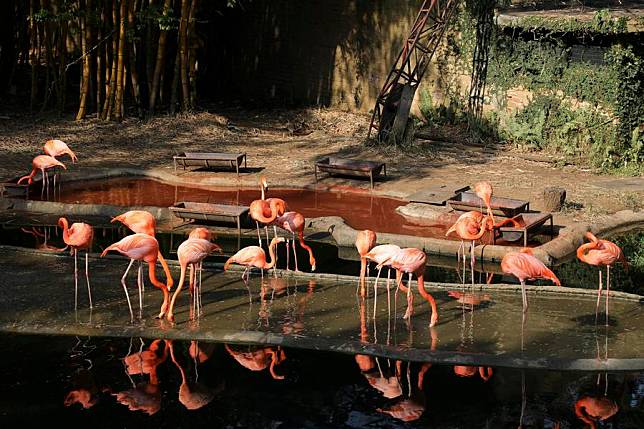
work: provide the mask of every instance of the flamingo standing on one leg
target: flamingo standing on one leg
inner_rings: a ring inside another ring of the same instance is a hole
[[[452,227],[449,228],[445,235],[448,236],[455,232],[461,239],[461,247],[459,247],[459,253],[461,248],[463,249],[463,260],[465,261],[465,251],[464,240],[471,240],[471,257],[472,285],[474,285],[474,273],[475,259],[474,255],[475,241],[481,238],[489,228],[489,224],[483,214],[477,211],[471,211],[463,214],[459,217]],[[465,262],[463,264],[465,267]]]
[[[298,267],[296,251],[295,236],[297,232],[299,245],[309,253],[309,262],[311,266],[311,271],[315,271],[316,267],[316,261],[312,249],[304,241],[304,235],[305,219],[303,215],[297,212],[292,211],[286,212],[279,216],[272,222],[273,226],[278,226],[283,229],[292,233],[292,243],[295,261],[295,271],[299,271]],[[289,244],[287,239],[287,270],[289,258],[288,254],[289,250]]]
[[[366,297],[365,284],[365,278],[368,264],[366,255],[376,244],[377,237],[375,232],[368,230],[359,231],[356,238],[355,245],[360,256],[361,266],[359,284],[361,297]]]
[[[401,250],[400,246],[389,244],[384,245],[379,245],[374,247],[365,254],[365,259],[375,262],[378,268],[378,272],[374,284],[374,317],[375,317],[377,306],[377,288],[378,282],[383,266],[388,266],[388,274],[386,288],[387,286],[388,306],[388,313],[390,317],[390,289],[389,284],[391,268],[391,263],[393,256]]]
[[[544,279],[551,280],[556,286],[562,286],[556,275],[549,269],[538,259],[532,255],[532,250],[528,248],[524,248],[519,252],[509,253],[504,256],[501,263],[502,272],[515,276],[521,283],[523,304],[523,313],[527,313],[528,305],[525,284],[525,280]]]
[[[93,308],[92,301],[89,277],[88,258],[88,254],[92,244],[94,233],[92,226],[85,223],[73,223],[70,228],[67,218],[61,217],[58,221],[59,226],[63,229],[63,240],[66,245],[70,246],[74,255],[75,263],[75,268],[74,272],[75,278],[75,311],[77,310],[78,294],[78,267],[77,256],[79,248],[86,250],[86,260],[85,269],[90,309]]]
[[[41,171],[43,184],[41,190],[41,198],[43,197],[45,188],[47,189],[47,198],[48,196],[48,179],[47,170],[51,169],[58,166],[66,169],[65,165],[52,156],[46,155],[39,155],[34,157],[32,161],[32,169],[31,173],[27,175],[20,178],[17,182],[19,185],[23,180],[27,180],[27,183],[30,184],[33,182],[33,178],[39,169]]]
[[[201,286],[200,282],[196,282],[193,277],[196,272],[195,267],[200,266],[203,260],[211,253],[217,250],[221,253],[221,247],[207,240],[199,238],[189,238],[178,247],[177,253],[181,269],[179,283],[171,299],[166,318],[170,321],[174,323],[174,316],[173,311],[175,302],[184,283],[187,266],[190,265],[190,295],[196,297],[195,313],[200,316],[200,300],[199,298]],[[196,283],[196,290],[192,285]]]
[[[602,266],[607,266],[606,299],[606,303],[605,307],[606,313],[606,324],[608,327],[609,296],[610,290],[610,269],[613,264],[618,261],[623,262],[627,268],[628,264],[620,247],[610,241],[598,239],[590,231],[584,235],[592,242],[581,245],[577,250],[577,255],[578,259],[585,263],[599,267],[599,279],[598,294],[596,306],[596,316],[595,320],[597,321],[599,304],[602,291]]]
[[[285,241],[283,237],[275,237],[270,241],[269,250],[270,261],[267,263],[265,251],[260,246],[248,246],[243,248],[225,262],[224,267],[225,272],[231,264],[235,263],[246,267],[242,275],[242,279],[246,284],[248,281],[248,277],[245,277],[251,267],[261,268],[263,278],[263,270],[272,268],[275,264],[276,260],[275,255],[275,247],[281,242]]]
[[[122,223],[131,230],[136,233],[140,233],[149,235],[155,238],[156,228],[156,220],[152,214],[143,210],[131,210],[115,217],[111,221],[111,223],[118,221]],[[157,257],[163,268],[166,278],[166,286],[169,291],[174,283],[167,263],[159,250]]]
[[[389,259],[379,265],[390,264],[392,268],[396,269],[396,280],[398,287],[407,293],[407,300],[408,304],[406,312],[403,318],[409,320],[413,312],[413,294],[411,288],[411,284],[412,274],[415,274],[417,278],[418,289],[421,295],[427,300],[431,307],[432,313],[429,326],[434,327],[438,320],[438,313],[436,303],[432,295],[427,292],[424,287],[424,274],[427,256],[422,250],[415,248],[403,248]],[[408,285],[406,288],[402,283],[402,277],[404,273],[408,273],[409,277]]]
[[[477,196],[482,199],[487,209],[487,215],[491,218],[493,223],[495,222],[491,207],[491,199],[493,192],[492,187],[490,183],[486,181],[482,181],[475,184],[474,189]]]
[[[129,264],[121,280],[121,283],[125,292],[131,316],[131,320],[133,323],[134,317],[125,281],[126,276],[135,260],[141,260],[148,263],[149,271],[149,278],[153,285],[161,290],[163,294],[163,303],[158,318],[163,318],[167,310],[169,298],[169,292],[167,286],[156,279],[155,266],[159,252],[159,247],[157,239],[147,234],[139,233],[127,236],[121,240],[109,246],[101,253],[101,257],[105,256],[109,251],[115,250],[131,259]],[[142,312],[142,295],[141,278],[139,275],[139,295],[140,315]]]

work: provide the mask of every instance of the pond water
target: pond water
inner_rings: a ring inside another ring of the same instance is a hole
[[[317,428],[584,428],[590,421],[599,421],[599,427],[633,429],[644,426],[644,373],[567,372],[524,370],[499,367],[459,367],[366,356],[263,346],[236,346],[228,344],[139,338],[50,337],[0,334],[0,346],[5,351],[0,369],[0,422],[7,427],[61,424],[65,427],[112,428],[117,427]],[[603,406],[603,415],[591,418],[598,405]]]

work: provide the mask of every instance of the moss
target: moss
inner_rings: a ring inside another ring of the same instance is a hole
[[[590,21],[585,20],[581,20],[574,16],[558,18],[549,17],[533,16],[522,17],[514,20],[509,26],[523,30],[542,30],[560,33],[587,33],[618,34],[628,32],[626,17],[613,17],[608,10],[603,9],[596,12]]]

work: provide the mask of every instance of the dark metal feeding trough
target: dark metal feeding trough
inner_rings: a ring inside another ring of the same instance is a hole
[[[318,170],[328,173],[330,175],[342,175],[358,177],[368,177],[370,180],[371,188],[373,188],[373,182],[382,172],[386,177],[386,166],[384,162],[356,160],[350,160],[334,157],[327,157],[320,160],[315,163],[315,176],[316,184],[318,181]]]
[[[494,244],[499,239],[500,239],[510,242],[515,242],[522,238],[524,247],[527,247],[529,236],[533,234],[547,221],[550,220],[550,234],[551,240],[554,236],[553,215],[549,213],[522,213],[511,218],[521,225],[517,227],[511,226],[505,226],[498,228],[493,236]]]
[[[490,203],[493,214],[506,217],[512,217],[529,210],[529,202],[521,200],[499,197],[492,197]],[[448,204],[455,210],[465,211],[478,210],[483,212],[486,207],[482,199],[472,192],[467,191],[458,193],[453,199],[448,200]]]
[[[189,222],[196,220],[219,222],[235,222],[238,230],[238,234],[241,234],[241,217],[248,213],[249,207],[245,206],[228,205],[194,202],[179,202],[168,208],[178,217]]]

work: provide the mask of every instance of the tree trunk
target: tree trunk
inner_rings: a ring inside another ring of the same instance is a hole
[[[80,20],[82,53],[84,57],[83,59],[80,100],[78,112],[76,116],[76,121],[83,119],[86,115],[86,106],[89,95],[90,71],[91,73],[90,64],[89,45],[91,38],[91,29],[88,17],[91,11],[91,0],[86,0],[85,6],[86,8],[84,16],[81,16]]]
[[[38,28],[35,22],[34,16],[35,12],[35,0],[30,0],[30,16],[29,20],[30,26],[30,45],[29,54],[31,66],[31,81],[30,104],[30,111],[31,113],[36,102],[38,85],[37,76],[38,66],[36,52],[37,54],[37,30]]]
[[[96,63],[96,75],[95,79],[96,83],[95,107],[97,118],[100,117],[100,111],[102,102],[103,86],[103,56],[99,46],[97,46]],[[104,6],[99,3],[100,15],[100,20],[98,24],[96,42],[98,44],[103,43],[103,28],[105,20]]]
[[[137,53],[135,49],[136,45],[134,40],[132,40],[129,51],[129,67],[132,89],[133,94],[139,118],[143,118],[143,113],[141,103],[139,80],[137,68],[137,63],[136,59]],[[134,31],[135,27],[135,14],[136,0],[130,0],[130,3],[128,11],[128,28]]]
[[[181,7],[181,14],[179,32],[180,56],[180,69],[182,93],[182,110],[187,112],[190,108],[190,100],[188,74],[188,54],[187,31],[190,0],[182,0]]]
[[[111,120],[115,97],[116,87],[116,81],[118,61],[117,57],[119,34],[116,30],[116,26],[118,22],[118,3],[116,0],[112,0],[112,20],[113,30],[112,43],[111,60],[112,64],[109,77],[109,86],[102,115],[102,119]]]
[[[66,102],[66,84],[67,80],[66,67],[66,52],[67,50],[66,43],[68,32],[68,22],[63,20],[60,21],[59,45],[59,49],[58,53],[59,57],[57,84],[57,94],[58,114],[62,116]]]
[[[180,79],[181,52],[179,48],[180,31],[177,36],[177,48],[175,58],[173,78],[171,88],[170,113],[174,115],[177,111],[178,99],[178,90]]]
[[[543,199],[544,211],[549,212],[557,212],[561,210],[565,201],[566,197],[566,191],[564,188],[556,187],[545,187],[543,193]]]
[[[149,19],[146,23],[145,50],[146,57],[145,66],[146,74],[145,78],[147,85],[147,99],[149,100],[152,89],[152,82],[154,71],[154,58],[153,41],[155,32],[152,24]],[[155,0],[149,0],[148,8],[149,10],[155,7]]]
[[[190,109],[194,109],[196,106],[197,95],[196,78],[197,65],[196,54],[198,43],[196,32],[196,12],[198,0],[192,0],[189,16],[188,29],[189,51],[188,50],[189,65],[190,103]]]
[[[162,70],[164,65],[167,35],[168,31],[163,29],[160,30],[159,38],[156,61],[149,98],[149,114],[153,115],[154,113],[157,95],[159,88],[159,84]],[[171,0],[164,0],[163,11],[163,15],[168,16],[171,9]]]
[[[118,55],[118,65],[116,82],[115,110],[114,115],[116,120],[120,122],[123,118],[123,113],[122,108],[123,104],[124,82],[126,43],[125,39],[127,28],[127,17],[129,0],[122,0],[120,7],[120,17]]]

